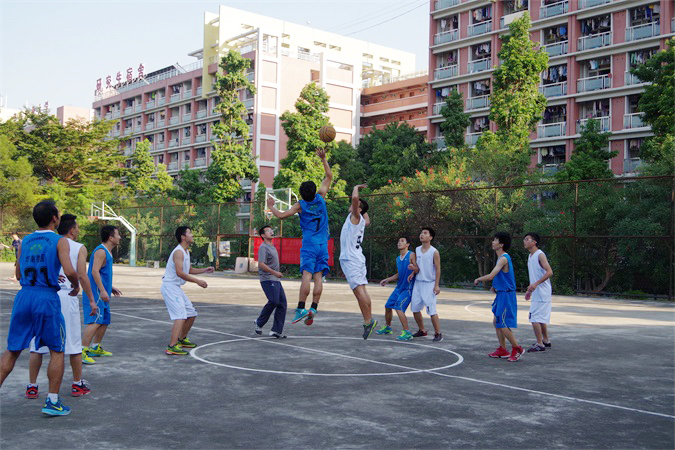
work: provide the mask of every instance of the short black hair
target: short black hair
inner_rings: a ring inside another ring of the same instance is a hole
[[[72,214],[63,214],[61,217],[60,223],[57,229],[57,233],[60,235],[65,235],[73,228],[77,225],[76,216]]]
[[[265,229],[269,228],[273,228],[268,224],[266,224],[259,228],[258,232],[259,236],[263,236]]]
[[[110,237],[114,236],[115,229],[116,230],[118,230],[118,227],[111,225],[106,225],[101,228],[101,241],[105,243],[106,242],[108,241]]]
[[[403,235],[399,235],[398,239],[396,240],[405,239],[408,244],[410,245],[412,244],[412,240],[410,236],[402,234]]]
[[[306,181],[301,184],[300,188],[300,192],[301,196],[304,200],[308,202],[313,201],[316,195],[317,190],[316,185],[313,181]]]
[[[504,251],[508,251],[511,245],[511,241],[512,241],[511,235],[507,232],[497,232],[494,236],[502,245],[503,243],[503,249]]]
[[[176,230],[175,232],[175,236],[178,243],[180,244],[182,240],[182,236],[186,235],[187,230],[188,230],[192,229],[188,226],[179,226]]]
[[[361,214],[366,214],[369,209],[369,206],[365,199],[359,199],[360,204]]]
[[[526,233],[525,237],[530,236],[536,243],[537,247],[540,247],[540,237],[538,233],[533,232],[530,232]]]
[[[50,200],[44,200],[35,205],[33,209],[33,217],[38,227],[42,228],[47,226],[51,223],[53,216],[58,218],[59,214],[58,208],[55,206],[55,202]]]
[[[422,226],[421,231],[426,230],[428,231],[432,238],[433,240],[435,237],[435,231],[430,227],[423,227]]]

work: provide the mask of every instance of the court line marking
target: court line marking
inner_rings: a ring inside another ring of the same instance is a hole
[[[529,389],[466,377],[439,373],[429,370],[422,370],[430,374],[448,378],[452,378],[500,387],[529,393],[557,398],[570,401],[575,401],[589,404],[645,414],[672,419],[675,419],[675,415],[666,414],[634,408],[585,399]],[[170,325],[172,322],[167,322],[135,316],[113,312],[111,310],[111,314],[117,314],[128,317]],[[234,334],[198,327],[192,328],[236,337],[242,337]],[[275,345],[284,345],[284,344],[276,342],[267,339],[253,338],[244,338],[260,342],[269,342]],[[408,369],[417,370],[414,367]]]
[[[466,305],[464,309],[470,313],[481,316],[486,317],[493,317],[493,315],[488,315],[476,312],[471,310],[470,307],[476,305],[480,303],[489,303],[489,301],[476,301]]]

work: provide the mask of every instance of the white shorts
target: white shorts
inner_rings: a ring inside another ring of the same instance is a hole
[[[167,283],[162,283],[161,288],[161,292],[165,302],[171,320],[184,320],[188,318],[197,316],[197,313],[193,305],[179,285]]]
[[[429,316],[437,315],[436,308],[436,295],[434,291],[435,282],[431,281],[432,282],[418,281],[416,279],[413,289],[411,301],[411,310],[413,313],[422,311],[426,306],[426,310]]]
[[[550,322],[550,318],[552,306],[552,301],[532,301],[530,306],[529,321],[532,323],[542,323],[547,324]]]
[[[61,312],[64,318],[66,334],[65,340],[64,355],[80,354],[82,352],[81,333],[81,322],[80,315],[79,300],[77,296],[72,296],[68,295],[69,290],[58,290],[58,294],[61,305]],[[30,341],[30,351],[41,354],[48,354],[49,350],[47,346],[43,346],[38,349],[35,348],[35,337]]]
[[[353,290],[357,287],[363,285],[367,285],[368,283],[367,276],[366,278],[367,272],[365,262],[344,260],[340,260],[340,266],[342,270],[345,275],[351,289]]]

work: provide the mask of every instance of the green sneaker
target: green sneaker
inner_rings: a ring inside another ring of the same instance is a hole
[[[104,350],[100,344],[99,343],[96,347],[88,348],[86,350],[89,356],[97,357],[106,356],[110,356],[114,355],[112,353],[105,350]]]
[[[83,348],[82,355],[82,363],[86,365],[90,365],[95,364],[95,360],[89,356],[88,355],[86,350],[84,349]]]
[[[177,344],[173,346],[167,346],[166,350],[165,348],[165,353],[168,355],[186,355],[189,353],[185,351],[184,351],[179,344]]]
[[[413,336],[411,332],[408,330],[403,330],[399,336],[396,339],[400,341],[406,341],[413,340]]]
[[[392,334],[393,332],[393,331],[391,327],[387,325],[383,326],[379,329],[375,331],[377,335]]]
[[[186,338],[178,340],[178,344],[183,348],[194,348],[198,345],[192,342],[186,337]]]

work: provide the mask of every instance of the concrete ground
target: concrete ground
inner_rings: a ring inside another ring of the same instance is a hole
[[[93,393],[83,398],[69,398],[70,370],[67,365],[61,393],[65,404],[73,407],[71,416],[48,418],[39,413],[47,391],[46,367],[40,372],[40,400],[24,399],[28,358],[24,352],[0,391],[0,447],[5,448],[61,447],[66,448],[427,448],[469,447],[474,448],[673,448],[675,444],[675,317],[673,304],[555,296],[551,328],[552,350],[526,355],[516,364],[486,357],[497,345],[491,322],[491,293],[479,291],[442,290],[437,307],[445,340],[439,344],[425,338],[402,344],[389,335],[361,339],[361,318],[356,301],[345,282],[327,282],[316,320],[311,327],[290,324],[289,310],[285,331],[290,338],[280,340],[264,337],[253,334],[253,322],[265,301],[257,278],[216,274],[204,276],[210,287],[184,286],[200,314],[189,337],[201,345],[186,357],[164,355],[171,324],[159,291],[163,270],[114,266],[115,284],[125,296],[111,300],[112,322],[103,346],[115,354],[83,369]],[[0,349],[4,350],[12,303],[19,285],[7,281],[13,265],[0,262]],[[527,317],[529,304],[519,295],[519,325],[516,336],[526,348],[535,341]],[[393,287],[368,286],[377,320],[383,321],[384,303]],[[297,300],[299,281],[283,281],[291,311]],[[397,334],[401,327],[395,316],[393,326]]]

